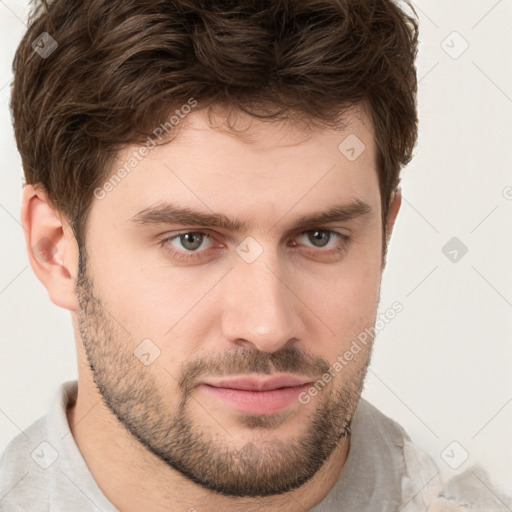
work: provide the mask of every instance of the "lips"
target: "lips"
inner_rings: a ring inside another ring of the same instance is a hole
[[[301,386],[310,382],[311,382],[311,378],[303,378],[286,375],[276,375],[278,376],[264,377],[240,377],[228,379],[216,380],[206,380],[202,383],[217,388],[224,388],[249,391],[267,391],[281,388]]]
[[[225,406],[238,412],[249,414],[274,414],[294,405],[299,406],[298,396],[301,392],[305,391],[311,383],[312,378],[300,377],[281,374],[272,376],[247,376],[214,380],[205,380],[199,385],[199,389],[216,399]]]

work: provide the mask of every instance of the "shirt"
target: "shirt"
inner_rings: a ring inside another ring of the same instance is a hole
[[[310,512],[440,512],[473,510],[490,511],[512,511],[512,501],[494,490],[481,470],[467,471],[447,482],[442,482],[438,470],[430,457],[414,444],[403,428],[361,397],[352,420],[349,451],[338,481],[321,502],[312,508]],[[66,410],[76,401],[78,384],[76,380],[60,384],[45,415],[35,421],[9,443],[0,460],[0,512],[120,512],[101,491],[80,452],[69,427]],[[483,484],[475,489],[475,480]]]

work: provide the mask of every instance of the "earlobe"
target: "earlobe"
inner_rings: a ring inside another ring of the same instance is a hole
[[[22,194],[21,220],[24,230],[27,250],[31,267],[48,292],[51,301],[55,304],[66,309],[73,311],[77,309],[77,302],[74,290],[77,264],[78,251],[72,231],[62,219],[62,215],[51,204],[46,193],[41,188],[37,188],[32,185],[25,185]]]

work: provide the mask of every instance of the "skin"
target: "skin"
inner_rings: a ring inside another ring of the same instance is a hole
[[[91,473],[108,499],[123,512],[139,511],[218,510],[299,511],[313,507],[326,496],[338,479],[350,448],[349,424],[358,402],[371,353],[370,343],[307,404],[296,401],[275,414],[243,414],[210,394],[200,382],[209,377],[281,373],[306,376],[313,382],[343,354],[361,331],[375,324],[383,268],[381,206],[371,123],[356,107],[345,131],[317,127],[311,130],[284,122],[270,124],[239,114],[236,126],[243,134],[212,127],[202,109],[188,114],[172,143],[152,149],[133,171],[101,199],[94,198],[85,239],[86,273],[78,277],[78,247],[66,219],[53,208],[42,188],[26,185],[23,194],[22,215],[31,265],[56,305],[70,310],[76,339],[79,390],[77,400],[68,410],[70,429]],[[243,220],[250,226],[240,232],[190,225],[136,225],[129,220],[140,211],[162,201]],[[314,237],[289,229],[296,218],[356,199],[369,204],[371,212],[353,219],[309,226],[309,231],[330,229],[351,237],[340,252],[329,255],[324,251],[344,244],[332,234],[326,248],[316,246]],[[180,260],[169,251],[187,254],[187,244],[160,240],[175,234],[199,231],[210,234],[189,261]],[[367,147],[355,161],[349,161],[337,147],[350,134],[355,134]],[[250,235],[264,251],[251,264],[243,260],[235,250]],[[133,353],[145,338],[159,349],[159,356],[146,367]],[[398,189],[389,206],[385,233],[388,240],[402,199]],[[118,169],[135,149],[135,145],[118,154]],[[48,242],[42,258],[32,248],[45,238]]]

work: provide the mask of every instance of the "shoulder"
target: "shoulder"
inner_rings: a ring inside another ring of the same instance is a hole
[[[404,442],[403,455],[406,470],[402,482],[402,512],[459,512],[476,511],[483,512],[491,511],[495,512],[512,510],[512,498],[507,496],[492,483],[487,473],[481,466],[475,465],[458,474],[451,477],[443,477],[439,467],[427,453],[419,446],[409,439]]]
[[[17,512],[21,510],[29,510],[33,512],[47,512],[50,508],[51,490],[60,476],[62,464],[57,463],[66,459],[66,445],[72,442],[71,437],[64,437],[69,431],[66,415],[66,405],[76,396],[77,388],[77,381],[68,381],[63,383],[56,389],[46,414],[37,419],[9,442],[0,459],[0,511]]]
[[[482,467],[475,465],[452,477],[443,478],[440,469],[431,457],[417,444],[413,442],[404,428],[398,423],[387,416],[366,400],[362,398],[353,419],[360,428],[363,422],[366,435],[378,435],[381,439],[381,444],[388,447],[389,451],[396,450],[402,460],[401,488],[402,500],[400,512],[447,512],[488,511],[503,512],[512,510],[512,497],[494,485],[486,471]]]
[[[508,495],[492,483],[486,471],[479,465],[475,465],[459,474],[443,480],[438,473],[423,487],[418,488],[413,496],[405,494],[402,508],[403,512],[467,512],[471,511],[486,512],[506,512],[512,510],[512,496]]]
[[[45,459],[44,447],[41,443],[45,436],[46,424],[46,417],[42,416],[13,438],[6,447],[0,459],[0,511],[13,512],[28,510],[36,512],[40,510],[46,510],[47,488],[48,476],[44,469]],[[38,508],[34,508],[36,503]]]

